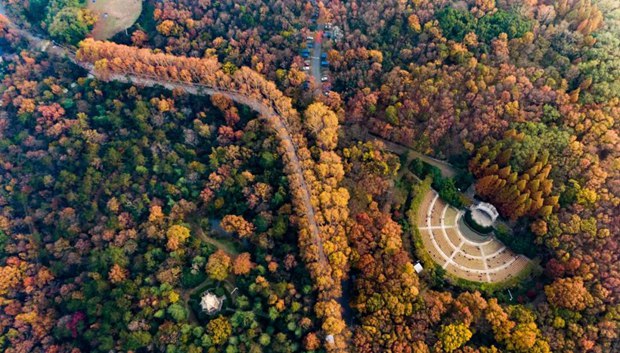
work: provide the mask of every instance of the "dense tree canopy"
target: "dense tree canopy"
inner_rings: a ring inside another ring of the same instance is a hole
[[[94,65],[96,78],[64,58],[43,51],[31,49],[4,17],[0,18],[0,349],[8,353],[144,351],[189,352],[469,352],[613,352],[619,343],[620,263],[620,167],[620,9],[614,0],[315,1],[283,0],[232,1],[148,0],[137,24],[107,43],[87,38],[96,19],[81,0],[2,0],[12,21],[40,36],[79,48],[77,61]],[[497,233],[507,245],[518,244],[542,267],[528,276],[498,285],[460,281],[423,256],[412,215],[404,217],[405,210],[419,208],[423,189],[433,187],[444,200],[461,208],[472,195],[496,205],[502,217]],[[304,67],[310,43],[321,46],[325,56],[321,74],[329,81],[322,88]],[[458,175],[453,179],[402,151],[411,150],[450,162]],[[106,81],[132,74],[166,86],[150,88]],[[207,290],[222,300],[222,310],[210,315],[199,304]],[[220,91],[209,98],[189,95],[181,87],[205,85]],[[474,178],[473,187],[467,197],[458,190]],[[316,44],[317,28],[329,34]],[[419,259],[425,267],[418,275],[413,267]]]

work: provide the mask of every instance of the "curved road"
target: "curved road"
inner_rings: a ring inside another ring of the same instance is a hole
[[[304,176],[303,169],[297,153],[297,149],[287,126],[282,117],[270,106],[249,97],[238,92],[234,92],[192,83],[164,81],[160,79],[132,74],[123,75],[119,74],[109,74],[106,80],[124,82],[148,87],[161,86],[170,90],[179,89],[189,94],[198,95],[208,95],[221,94],[240,104],[246,105],[260,114],[260,118],[268,122],[281,142],[286,151],[286,155],[289,161],[288,166],[292,169],[292,173],[298,180],[303,191],[301,201],[305,211],[311,233],[318,248],[319,260],[323,266],[327,264],[319,229],[316,221],[314,209],[311,202],[311,192]],[[37,49],[45,51],[50,54],[68,58],[75,64],[87,70],[96,77],[101,78],[92,64],[84,63],[77,60],[74,54],[70,49],[54,45],[48,41],[16,26],[10,20],[8,24],[10,28],[16,31],[23,37],[29,41],[31,46]],[[0,4],[0,14],[6,16],[4,7]]]
[[[281,143],[288,161],[287,165],[290,169],[290,176],[298,181],[302,190],[301,196],[298,201],[303,207],[313,241],[317,247],[317,253],[318,261],[321,266],[329,266],[324,250],[323,245],[315,215],[315,211],[311,201],[312,193],[304,175],[304,169],[299,159],[297,149],[285,120],[279,115],[273,107],[239,92],[230,91],[193,83],[165,81],[155,77],[149,77],[132,74],[110,74],[104,79],[108,81],[116,81],[149,87],[160,86],[170,90],[179,89],[189,94],[202,96],[207,95],[221,94],[240,104],[246,105],[259,113],[259,117],[268,122]],[[0,14],[7,18],[9,28],[16,32],[28,41],[31,47],[44,51],[52,55],[66,58],[75,64],[85,69],[98,78],[103,79],[94,69],[94,65],[77,60],[74,53],[71,49],[55,45],[51,42],[18,27],[6,17],[4,6],[0,5]]]
[[[178,82],[163,81],[153,78],[143,76],[131,75],[111,74],[107,80],[129,83],[149,87],[160,86],[170,90],[179,89],[189,94],[198,95],[208,95],[221,94],[240,104],[246,105],[260,114],[260,118],[267,121],[272,128],[284,147],[286,156],[288,160],[288,166],[291,170],[293,175],[299,181],[302,191],[301,203],[303,204],[311,233],[318,248],[319,261],[323,265],[328,265],[324,251],[319,229],[316,221],[314,209],[311,202],[311,190],[306,181],[293,139],[284,120],[272,107],[240,93],[210,87],[197,84]],[[73,60],[74,63],[88,70],[97,77],[97,74],[93,69],[92,65]]]
[[[101,75],[94,70],[94,65],[78,61],[73,50],[55,44],[18,27],[6,17],[4,8],[0,3],[0,14],[7,18],[7,27],[26,39],[33,48],[44,51],[51,55],[65,58],[85,69],[96,77],[103,80],[124,82],[149,87],[160,86],[171,90],[179,89],[189,94],[202,96],[207,95],[221,94],[240,104],[246,105],[259,113],[259,117],[267,122],[274,131],[280,142],[286,156],[285,160],[286,166],[290,169],[287,173],[289,178],[295,180],[299,185],[301,193],[293,192],[293,196],[301,207],[307,221],[312,241],[316,247],[315,257],[319,266],[316,272],[319,277],[323,276],[329,269],[330,265],[324,252],[324,248],[312,203],[312,190],[305,179],[304,170],[313,174],[313,170],[305,170],[298,156],[298,146],[296,146],[286,121],[271,103],[265,103],[257,99],[251,98],[242,92],[237,92],[204,85],[177,81],[165,81],[158,77],[149,77],[132,74],[115,74]],[[335,346],[331,340],[331,344],[326,344],[327,351],[347,352],[348,348]],[[319,299],[324,301],[334,300],[340,304],[343,300],[342,296],[330,296]],[[347,336],[344,332],[338,335],[346,340]],[[326,333],[327,337],[334,337],[330,334]]]

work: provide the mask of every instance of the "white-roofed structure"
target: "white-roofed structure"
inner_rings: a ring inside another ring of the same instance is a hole
[[[475,222],[481,226],[486,227],[491,227],[499,216],[497,209],[492,204],[484,202],[480,202],[470,207],[472,217]]]
[[[203,295],[201,299],[200,304],[202,311],[208,314],[212,314],[216,313],[220,311],[223,305],[225,298],[224,296],[218,297],[214,294],[208,291],[206,291]]]
[[[330,334],[326,336],[326,342],[328,342],[328,343],[333,345],[335,343],[334,336]]]

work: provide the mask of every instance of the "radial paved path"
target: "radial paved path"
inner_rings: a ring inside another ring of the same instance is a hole
[[[461,228],[465,226],[462,219],[464,213],[450,206],[442,200],[435,191],[431,190],[425,197],[418,216],[418,226],[424,245],[434,261],[448,272],[458,277],[473,281],[493,283],[507,280],[515,276],[529,264],[529,259],[521,255],[517,255],[492,236],[481,241],[470,239],[461,232]]]

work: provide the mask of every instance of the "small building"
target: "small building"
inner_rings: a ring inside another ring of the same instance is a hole
[[[334,337],[335,336],[331,335],[332,334],[326,336],[326,342],[330,344],[330,345],[334,345],[335,342]]]
[[[210,315],[214,314],[220,311],[223,305],[225,298],[224,296],[218,297],[214,294],[207,290],[203,295],[201,299],[200,304],[202,311]]]
[[[414,269],[418,274],[422,272],[423,270],[423,266],[419,263],[421,262],[417,262],[414,266]]]

